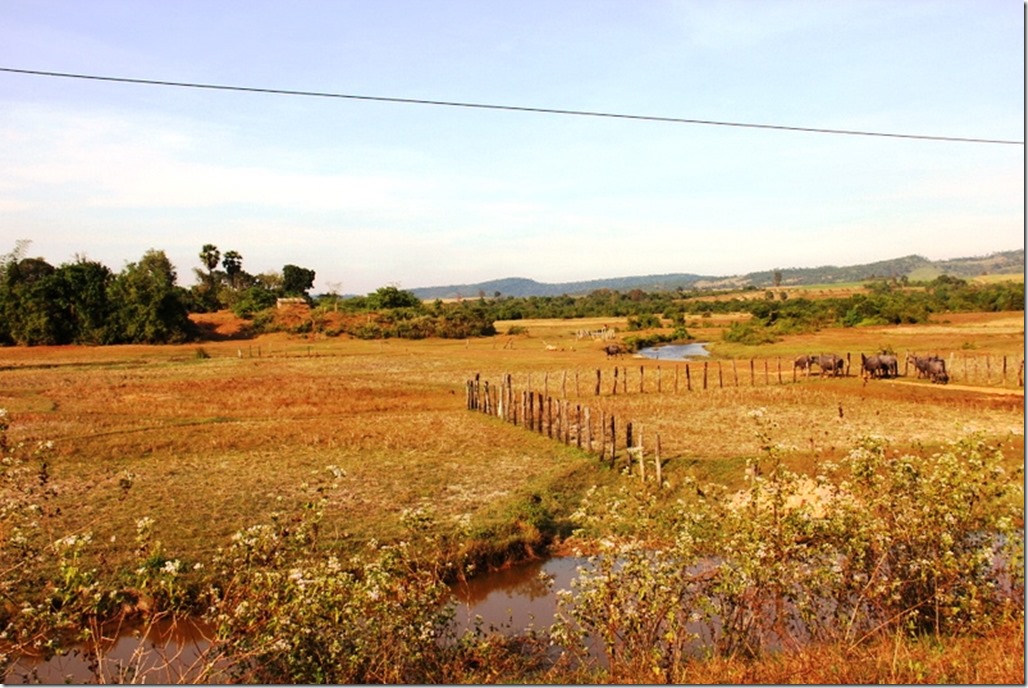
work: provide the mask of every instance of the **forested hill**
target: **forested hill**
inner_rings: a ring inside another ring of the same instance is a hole
[[[987,274],[1023,274],[1025,266],[1024,248],[982,256],[933,261],[916,254],[885,261],[849,266],[824,266],[809,268],[776,268],[735,276],[714,276],[682,273],[636,276],[561,283],[542,283],[531,279],[514,277],[475,283],[410,289],[418,298],[426,299],[504,295],[517,297],[540,296],[581,295],[600,289],[623,291],[638,289],[648,292],[698,288],[739,288],[749,286],[760,288],[772,286],[778,272],[781,285],[800,285],[854,282],[874,278],[893,278],[906,277],[912,280],[930,280],[943,274],[964,278]]]

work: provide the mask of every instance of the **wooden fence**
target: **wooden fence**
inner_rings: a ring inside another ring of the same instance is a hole
[[[767,359],[692,361],[666,366],[668,362],[631,365],[616,365],[605,373],[603,369],[563,371],[559,373],[562,397],[569,396],[568,387],[571,383],[574,397],[639,393],[674,393],[745,386],[765,386],[794,383],[804,379],[820,377],[820,372],[794,367],[794,358],[776,357]],[[944,358],[950,382],[977,386],[1024,387],[1024,358],[1005,355],[954,353]],[[861,370],[860,353],[844,355],[845,362],[844,377],[860,376]],[[901,377],[916,377],[916,369],[899,355]],[[551,374],[544,372],[544,394],[548,394]]]
[[[520,426],[594,455],[614,469],[621,467],[629,473],[637,472],[643,482],[648,480],[647,462],[644,451],[642,427],[630,421],[621,423],[616,416],[605,412],[595,413],[591,408],[565,398],[556,398],[548,394],[531,391],[516,391],[510,374],[505,375],[499,384],[491,384],[477,375],[467,381],[467,409],[494,416],[514,425]],[[659,486],[663,485],[659,433],[654,437],[651,478]]]

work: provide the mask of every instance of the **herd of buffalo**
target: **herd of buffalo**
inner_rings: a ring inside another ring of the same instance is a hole
[[[845,376],[848,362],[837,354],[821,354],[819,355],[802,355],[794,359],[794,370],[801,370],[809,374],[817,366],[822,377],[831,376]],[[861,375],[865,380],[875,378],[893,378],[899,376],[899,360],[895,355],[883,353],[868,356],[861,353]],[[918,378],[928,378],[932,383],[945,384],[950,381],[944,359],[934,355],[922,357],[910,353],[906,359],[906,363],[913,366]],[[629,349],[620,343],[613,343],[602,347],[608,357],[618,357],[630,353]]]
[[[861,374],[865,379],[878,378],[891,378],[899,376],[899,360],[895,355],[882,353],[869,356],[861,353]],[[927,378],[933,383],[945,384],[949,382],[949,378],[944,360],[937,356],[920,357],[910,353],[905,360],[908,364],[913,365],[918,378]],[[844,374],[846,361],[834,354],[820,355],[805,355],[797,357],[794,362],[794,368],[810,372],[815,365],[819,367],[822,376],[839,376]]]

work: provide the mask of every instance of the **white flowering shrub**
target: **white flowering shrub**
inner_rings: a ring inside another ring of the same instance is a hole
[[[702,652],[755,656],[770,648],[793,648],[818,639],[855,645],[879,632],[942,633],[980,631],[1011,614],[1023,616],[1024,565],[1023,476],[1004,473],[1002,454],[975,435],[933,454],[890,455],[884,439],[863,439],[845,460],[810,479],[783,468],[782,449],[773,442],[774,424],[764,410],[754,413],[761,455],[748,462],[745,490],[731,496],[714,485],[696,486],[697,499],[668,506],[647,495],[625,491],[599,503],[592,493],[577,516],[587,530],[605,523],[613,534],[559,600],[559,615],[550,637],[573,659],[586,660],[588,642],[599,646],[612,678],[650,676],[656,682],[675,681],[675,667]]]
[[[453,607],[445,603],[449,591],[432,562],[419,565],[414,552],[425,545],[431,520],[424,512],[408,514],[408,540],[392,545],[368,544],[364,551],[345,561],[316,550],[316,526],[324,503],[306,511],[301,522],[252,527],[237,534],[230,546],[221,552],[212,564],[213,580],[218,581],[206,619],[215,627],[215,653],[234,681],[268,683],[399,683],[440,681],[447,654],[442,639],[452,632]]]

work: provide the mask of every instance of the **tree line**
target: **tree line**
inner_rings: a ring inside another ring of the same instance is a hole
[[[315,277],[314,271],[287,264],[281,272],[252,276],[242,270],[242,255],[230,250],[223,257],[214,245],[204,245],[199,256],[206,271],[197,268],[199,283],[188,289],[178,286],[176,269],[163,251],[152,249],[117,273],[100,263],[81,256],[56,267],[40,257],[26,257],[29,241],[18,241],[14,250],[0,257],[0,344],[35,345],[83,344],[96,345],[135,343],[153,344],[185,342],[199,335],[188,314],[256,300],[263,309],[274,304],[279,296],[307,296]]]
[[[200,267],[194,269],[196,283],[188,289],[178,286],[176,270],[163,251],[152,249],[117,273],[97,262],[81,257],[56,267],[41,258],[26,257],[28,241],[20,241],[12,252],[0,257],[0,344],[36,345],[75,344],[172,343],[187,341],[199,335],[188,314],[228,309],[251,321],[253,333],[284,327],[275,317],[277,298],[298,297],[311,307],[311,316],[293,327],[293,331],[355,336],[364,339],[490,336],[496,334],[495,322],[543,318],[625,317],[633,330],[671,325],[679,338],[687,338],[686,317],[705,317],[717,313],[750,313],[750,320],[730,326],[724,334],[725,339],[751,344],[773,341],[781,336],[824,328],[925,322],[934,313],[965,311],[1024,311],[1024,282],[1008,281],[984,284],[944,275],[927,282],[911,282],[904,278],[871,281],[861,291],[845,297],[789,298],[787,291],[759,291],[753,287],[727,292],[695,290],[656,291],[599,289],[582,296],[486,296],[449,302],[424,302],[411,293],[390,284],[364,296],[343,297],[334,292],[311,297],[315,271],[287,263],[280,272],[248,273],[243,267],[242,254],[205,243],[198,254]]]

